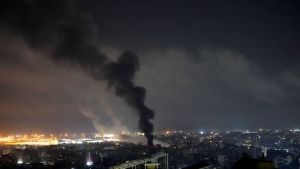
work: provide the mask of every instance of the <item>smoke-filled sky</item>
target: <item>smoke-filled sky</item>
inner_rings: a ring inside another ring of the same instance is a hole
[[[150,114],[147,118],[154,126],[154,131],[172,130],[248,129],[267,128],[271,129],[286,128],[300,128],[300,1],[220,1],[201,1],[195,0],[187,1],[175,0],[123,1],[94,1],[90,0],[80,1],[42,1],[2,0],[0,4],[0,135],[24,133],[61,133],[70,132],[75,133],[99,131],[105,133],[117,131],[138,131],[142,128],[139,123],[144,116],[139,114],[140,109],[155,112],[154,120]],[[142,95],[132,94],[131,89],[139,89],[137,93]],[[144,101],[143,89],[147,90]],[[138,98],[143,101],[135,104]]]

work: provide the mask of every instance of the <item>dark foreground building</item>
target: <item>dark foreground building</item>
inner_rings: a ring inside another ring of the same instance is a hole
[[[198,163],[194,165],[183,168],[184,169],[212,169],[212,165],[206,163],[200,162],[202,163]]]
[[[233,169],[275,169],[275,165],[273,161],[265,161],[264,158],[262,160],[254,159],[249,158],[247,154],[245,153],[244,153],[241,159],[237,161],[233,167]]]

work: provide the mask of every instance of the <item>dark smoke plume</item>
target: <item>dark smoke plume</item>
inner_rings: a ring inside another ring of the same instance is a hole
[[[144,103],[146,91],[143,87],[137,86],[133,83],[135,73],[139,68],[139,59],[134,53],[127,51],[120,55],[118,59],[113,62],[109,62],[105,54],[98,51],[97,44],[97,28],[89,14],[81,13],[74,8],[74,5],[68,1],[54,0],[2,0],[0,3],[0,28],[15,36],[22,36],[30,47],[36,50],[43,52],[51,53],[51,59],[58,63],[65,62],[80,68],[93,79],[98,80],[105,80],[108,84],[108,89],[113,88],[116,95],[120,97],[139,114],[139,128],[141,132],[145,133],[149,145],[153,145],[153,125],[149,120],[154,118],[154,111],[148,108]]]

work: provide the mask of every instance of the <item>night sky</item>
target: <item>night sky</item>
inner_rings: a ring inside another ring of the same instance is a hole
[[[231,1],[215,0],[210,1],[158,0],[135,1],[119,0],[95,1],[91,0],[79,1],[58,1],[45,0],[41,1],[3,0],[0,3],[0,135],[29,133],[77,133],[98,131],[104,133],[119,131],[140,131],[139,119],[148,120],[154,125],[154,131],[169,130],[189,130],[202,131],[209,130],[260,129],[291,129],[300,128],[300,1],[284,0]],[[148,115],[140,114],[138,110],[146,110]],[[156,114],[152,119],[152,109]],[[147,89],[145,97],[143,88]]]

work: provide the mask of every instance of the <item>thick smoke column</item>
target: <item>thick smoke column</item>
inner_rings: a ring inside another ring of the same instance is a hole
[[[22,36],[31,48],[50,54],[51,59],[59,63],[64,62],[69,63],[76,67],[80,67],[87,74],[94,79],[107,81],[108,85],[108,89],[114,89],[116,95],[120,97],[139,114],[139,128],[141,132],[145,133],[149,145],[153,145],[153,125],[149,120],[154,118],[154,111],[148,108],[144,103],[146,91],[143,87],[137,86],[133,83],[135,72],[139,70],[139,59],[134,53],[127,51],[120,55],[117,61],[109,62],[106,56],[98,51],[96,39],[97,31],[96,25],[94,24],[90,15],[76,11],[73,5],[67,1],[55,0],[30,0],[26,1],[20,0],[2,0],[0,3],[0,28],[11,34]]]

